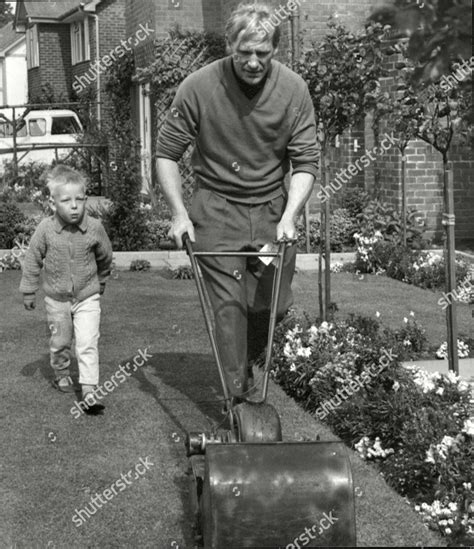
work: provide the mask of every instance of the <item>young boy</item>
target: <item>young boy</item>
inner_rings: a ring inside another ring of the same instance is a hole
[[[24,262],[20,290],[24,295],[24,305],[27,310],[35,309],[36,302],[35,294],[38,289],[41,269],[43,272],[43,284],[48,324],[51,330],[50,349],[50,363],[56,375],[52,385],[62,392],[72,393],[76,390],[70,375],[70,364],[72,340],[75,335],[75,348],[79,371],[79,381],[82,387],[82,398],[91,408],[98,405],[94,392],[99,380],[99,366],[98,347],[100,316],[100,295],[104,293],[106,279],[109,275],[112,261],[112,249],[110,241],[100,221],[87,215],[85,211],[87,180],[80,172],[63,165],[57,165],[48,175],[49,202],[55,214],[40,223],[32,237]]]

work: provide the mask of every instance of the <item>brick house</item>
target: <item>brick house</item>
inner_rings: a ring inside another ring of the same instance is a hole
[[[183,29],[222,32],[226,20],[232,9],[239,4],[239,0],[142,0],[138,6],[131,0],[126,0],[126,35],[132,35],[141,23],[148,22],[155,30],[157,39],[165,37],[168,29],[178,23]],[[422,141],[413,140],[407,150],[407,207],[418,209],[426,222],[431,236],[438,240],[443,236],[441,217],[443,206],[442,162],[439,153]],[[326,31],[326,25],[329,15],[334,17],[353,30],[360,28],[373,9],[384,4],[386,0],[331,0],[317,1],[301,0],[300,25],[305,34],[305,40],[320,39]],[[455,189],[456,232],[457,241],[474,242],[474,166],[472,151],[459,148],[453,149],[452,160]],[[351,178],[348,185],[375,191],[381,199],[401,207],[400,174],[401,159],[397,147],[393,147]],[[330,172],[333,178],[341,167],[354,163],[364,153],[365,149],[377,145],[369,119],[364,127],[356,128],[342,136],[331,157]],[[137,87],[134,97],[134,108],[137,114],[142,141],[151,156],[155,135],[151,124],[153,108],[145,83]],[[153,60],[153,48],[150,40],[139,45],[134,51],[137,66],[145,66]],[[282,41],[278,58],[282,61],[287,60],[290,38],[290,23],[285,20],[282,24]],[[267,0],[275,9],[286,4],[278,0]],[[387,60],[387,68],[395,70],[392,60]],[[312,200],[312,209],[317,212],[317,200]]]
[[[30,100],[39,96],[44,86],[51,87],[57,100],[74,100],[86,90],[93,90],[96,98],[100,104],[103,96],[103,80],[101,76],[106,68],[102,64],[108,55],[125,36],[125,0],[62,0],[54,2],[17,1],[14,24],[16,31],[26,35],[28,68],[28,87]],[[98,104],[97,113],[99,120],[106,115]]]
[[[12,23],[8,23],[0,29],[0,105],[17,105],[24,104],[27,99],[27,78],[26,55],[26,44],[25,37],[17,34],[14,29]]]
[[[87,0],[83,6],[77,0],[65,0],[52,3],[24,1],[17,2],[15,21],[16,29],[27,34],[29,64],[28,77],[30,95],[37,93],[45,83],[50,82],[57,93],[61,92],[68,97],[80,87],[95,86],[100,90],[101,83],[93,80],[92,60],[100,61],[124,40],[132,46],[137,67],[144,67],[154,60],[154,40],[166,37],[169,29],[178,24],[183,30],[203,30],[221,33],[231,11],[239,4],[239,0]],[[407,150],[407,206],[417,208],[425,219],[432,236],[438,239],[442,236],[441,218],[443,201],[442,167],[440,154],[419,140],[413,140]],[[320,39],[326,31],[327,18],[332,15],[352,30],[360,29],[373,8],[386,4],[386,0],[296,0],[300,5],[299,25],[306,41]],[[456,234],[457,241],[474,241],[474,167],[472,151],[456,148],[451,157],[455,188]],[[393,147],[351,178],[347,185],[375,191],[382,199],[399,207],[401,202],[400,183],[400,157],[397,148]],[[151,161],[156,133],[154,107],[147,82],[135,85],[131,99],[131,107],[143,150],[142,173],[144,180],[153,178]],[[330,180],[334,178],[341,167],[346,167],[358,160],[366,149],[378,145],[369,119],[364,126],[346,133],[332,152],[330,166]],[[282,38],[278,60],[288,61],[291,38],[289,21],[282,21]],[[142,39],[129,41],[144,27],[154,29]],[[266,0],[276,9],[288,3],[280,0]],[[387,68],[396,71],[393,60],[387,59]],[[317,200],[312,200],[312,210],[317,211]],[[393,84],[393,78],[384,83],[390,88]],[[98,36],[100,48],[95,48]]]

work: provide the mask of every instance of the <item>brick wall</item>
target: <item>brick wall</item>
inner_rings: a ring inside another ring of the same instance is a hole
[[[140,22],[152,21],[157,37],[164,37],[171,26],[178,22],[183,29],[208,30],[222,32],[225,22],[240,0],[183,0],[182,9],[172,9],[172,0],[142,0],[138,3],[131,0],[126,0],[127,35],[134,33]],[[443,235],[441,220],[443,199],[442,190],[442,167],[440,155],[429,146],[421,141],[412,141],[406,151],[407,157],[407,206],[421,210],[429,228],[429,234],[438,241]],[[387,2],[384,0],[301,0],[301,34],[307,44],[314,40],[320,40],[326,31],[328,18],[332,16],[352,30],[360,29],[373,9]],[[387,152],[378,155],[375,161],[351,177],[346,186],[365,188],[381,199],[399,208],[401,204],[401,186],[400,179],[401,159],[398,147],[392,146]],[[474,164],[471,153],[457,148],[452,156],[455,186],[456,236],[458,240],[474,240]],[[339,147],[333,148],[329,156],[329,182],[334,181],[336,175],[360,158],[367,150],[379,145],[386,132],[390,130],[381,126],[375,136],[369,116],[362,128],[354,128],[340,139]],[[289,57],[289,21],[284,21],[281,27],[283,38],[277,59],[285,62]],[[150,43],[142,44],[135,49],[136,60],[141,65],[149,63],[153,58],[154,53]],[[317,187],[311,203],[312,212],[318,211]],[[286,5],[285,1],[267,0],[275,8]],[[387,78],[383,85],[388,89],[393,88],[393,79]],[[394,70],[394,58],[387,58],[387,68]],[[339,199],[336,193],[333,201],[336,207]],[[357,150],[353,147],[357,139]]]
[[[28,71],[28,82],[29,96],[34,97],[41,94],[41,87],[47,84],[50,84],[57,98],[69,99],[71,82],[71,75],[70,64],[71,50],[69,30],[69,25],[42,24],[38,25],[39,47],[39,55],[40,67]]]
[[[101,102],[101,114],[102,122],[106,124],[109,116],[110,106],[107,101],[107,95],[103,93],[105,82],[106,65],[108,61],[104,56],[110,56],[111,51],[115,56],[119,54],[113,50],[121,44],[123,39],[127,39],[125,13],[125,0],[105,0],[97,6],[96,14],[99,22],[99,49],[97,53],[96,34],[96,17],[89,17],[90,61],[79,63],[71,67],[73,82],[80,84],[83,89],[79,94],[92,90],[97,99],[97,81],[99,77],[101,92],[100,98]],[[104,70],[98,69],[92,66],[96,61],[98,55]]]
[[[426,223],[428,236],[436,243],[440,243],[444,235],[444,229],[441,222],[444,209],[443,190],[443,167],[441,154],[430,145],[419,139],[410,141],[406,150],[406,173],[407,207],[417,209]],[[474,163],[472,153],[467,147],[452,146],[449,158],[453,173],[456,223],[455,232],[457,242],[474,242]],[[381,198],[399,208],[401,207],[401,154],[395,146],[390,152],[378,158],[375,166],[378,176],[375,182],[375,190]],[[394,80],[396,55],[386,59],[386,67],[391,73],[382,83],[382,90],[394,92],[396,84]],[[380,132],[389,131],[386,127],[381,126]]]
[[[41,93],[41,67],[36,67],[32,69],[29,69],[27,74],[28,80],[28,89],[29,101],[34,97],[40,93]]]

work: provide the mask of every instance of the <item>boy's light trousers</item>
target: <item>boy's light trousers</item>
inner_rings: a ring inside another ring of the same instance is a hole
[[[99,363],[98,346],[101,308],[100,307],[100,294],[95,294],[82,301],[75,300],[63,302],[57,301],[47,296],[45,298],[47,318],[51,334],[50,345],[50,363],[57,378],[70,375],[70,364],[73,335],[75,339],[75,350],[79,372],[79,384],[97,385],[99,381]]]

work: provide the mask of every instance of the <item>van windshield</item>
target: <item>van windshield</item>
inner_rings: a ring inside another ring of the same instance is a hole
[[[46,135],[46,120],[42,118],[37,118],[39,119],[30,119],[29,122],[29,133],[31,137],[37,137]]]
[[[80,132],[80,128],[75,118],[70,116],[65,116],[61,117],[54,117],[52,121],[52,129],[51,131],[52,135],[71,134],[76,134]]]

